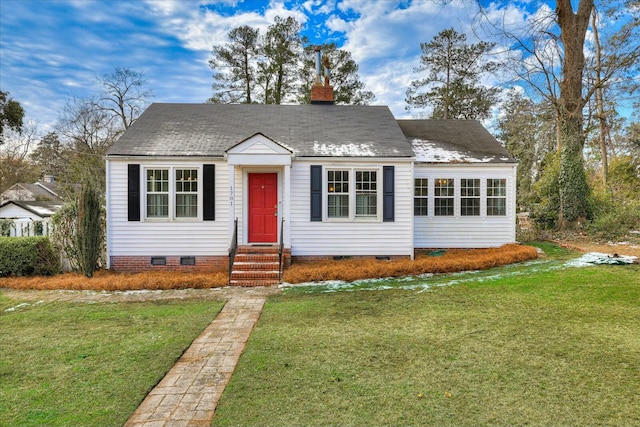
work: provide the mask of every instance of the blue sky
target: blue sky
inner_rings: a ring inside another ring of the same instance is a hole
[[[470,35],[470,41],[474,42],[472,27],[477,8],[475,1],[391,0],[299,0],[291,1],[223,0],[0,0],[0,87],[23,105],[28,119],[37,121],[41,132],[49,131],[67,100],[72,97],[86,97],[99,91],[95,77],[113,72],[116,67],[125,67],[145,73],[148,88],[154,91],[153,102],[203,102],[211,96],[212,71],[207,65],[213,45],[224,43],[229,30],[242,24],[265,29],[278,16],[292,16],[305,25],[304,33],[312,43],[333,42],[350,51],[360,67],[359,74],[366,87],[377,95],[374,104],[389,105],[396,117],[410,116],[404,109],[405,90],[416,76],[412,70],[419,64],[420,42],[428,42],[441,31],[451,27]],[[522,23],[527,15],[546,5],[531,1],[523,2],[523,8],[512,2],[491,4],[488,11],[517,25]]]

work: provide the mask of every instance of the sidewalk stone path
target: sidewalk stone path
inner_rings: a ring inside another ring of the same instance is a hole
[[[124,427],[153,427],[210,426],[218,402],[227,384],[244,349],[253,328],[260,316],[266,297],[247,296],[236,296],[229,300],[216,318],[193,343],[161,381],[148,395],[126,423]]]

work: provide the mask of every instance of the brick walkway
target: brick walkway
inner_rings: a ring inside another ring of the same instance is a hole
[[[265,301],[265,297],[247,296],[237,296],[229,300],[216,318],[192,344],[174,366],[150,393],[126,423],[124,427],[153,427],[210,426],[218,402],[228,382],[243,351],[254,326],[260,316]]]

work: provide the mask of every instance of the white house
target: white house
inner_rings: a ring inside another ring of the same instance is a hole
[[[331,87],[321,86],[312,92],[311,105],[272,105],[152,104],[106,154],[107,256],[110,269],[125,271],[160,269],[225,269],[234,260],[232,283],[243,285],[263,284],[264,274],[240,271],[275,251],[275,266],[255,267],[275,272],[267,283],[277,281],[278,262],[360,256],[385,258],[412,257],[416,248],[491,247],[515,241],[515,159],[476,121],[396,120],[386,106],[332,106]]]
[[[51,216],[62,207],[63,202],[57,192],[57,185],[52,176],[45,176],[43,182],[29,183],[19,183],[15,184],[0,195],[0,235],[15,237],[16,236],[44,236],[49,235],[51,228]]]

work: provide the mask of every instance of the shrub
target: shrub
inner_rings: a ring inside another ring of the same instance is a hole
[[[53,275],[61,272],[59,256],[54,252],[51,244],[48,238],[44,237],[0,237],[0,276],[4,277],[13,275],[17,276],[34,275]]]
[[[634,200],[604,202],[601,199],[597,204],[597,212],[594,220],[589,223],[589,233],[597,238],[614,239],[623,238],[629,231],[640,229],[640,201]]]
[[[405,259],[389,261],[383,261],[372,259],[362,259],[294,264],[284,272],[284,281],[290,283],[297,283],[317,281],[334,280],[352,281],[361,279],[385,277],[396,277],[429,273],[448,273],[461,271],[486,269],[498,266],[537,258],[537,250],[530,246],[508,244],[498,248],[474,249],[454,249],[448,250],[441,256],[434,257],[423,254],[418,254],[415,260]]]
[[[76,244],[77,212],[77,203],[67,203],[52,216],[52,230],[51,239],[56,249],[63,255],[71,270],[76,271],[80,269],[80,255]]]
[[[123,291],[132,290],[156,290],[179,289],[206,289],[228,286],[228,275],[227,271],[201,273],[167,272],[120,273],[100,270],[95,273],[93,278],[89,279],[84,275],[76,273],[67,273],[51,277],[8,278],[3,280],[2,286],[11,289],[67,290]]]
[[[101,251],[102,230],[101,223],[101,209],[99,196],[91,185],[87,185],[83,189],[78,202],[77,246],[80,256],[80,266],[82,271],[86,277],[91,278],[96,270]]]

